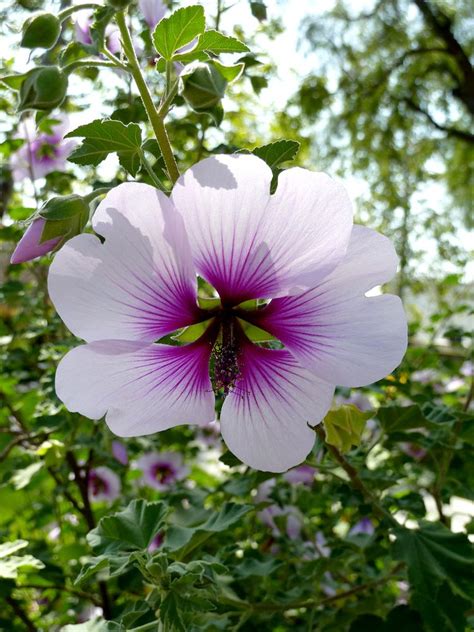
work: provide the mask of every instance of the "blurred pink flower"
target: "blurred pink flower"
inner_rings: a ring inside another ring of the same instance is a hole
[[[338,394],[335,397],[335,402],[339,405],[353,405],[363,412],[365,412],[373,409],[373,406],[367,396],[360,392],[354,390],[349,396],[345,396]]]
[[[416,371],[411,374],[411,381],[420,383],[425,384],[436,381],[439,377],[438,373],[435,369],[427,368],[428,369],[423,369]]]
[[[163,543],[164,539],[164,533],[161,531],[156,534],[156,535],[148,547],[148,552],[153,552],[159,548],[160,548]]]
[[[76,144],[76,140],[63,140],[69,125],[66,117],[61,115],[57,123],[51,126],[50,132],[37,132],[35,125],[31,119],[21,124],[16,136],[25,140],[24,144],[12,155],[11,160],[12,174],[14,179],[18,181],[28,178],[35,180],[41,178],[54,171],[60,171],[65,169],[66,161]]]
[[[142,471],[143,476],[141,480],[142,484],[146,485],[160,491],[164,491],[170,488],[178,481],[186,477],[188,473],[188,468],[183,465],[182,457],[179,453],[167,452],[151,452],[145,454],[136,461],[135,467]]]
[[[121,487],[120,478],[110,469],[104,466],[100,466],[90,470],[88,484],[90,501],[102,502],[105,501],[111,502],[120,496]]]

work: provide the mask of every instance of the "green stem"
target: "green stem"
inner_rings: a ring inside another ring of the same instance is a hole
[[[104,195],[108,193],[113,187],[102,187],[95,189],[88,194],[84,196],[84,201],[89,202],[98,197],[102,195]]]
[[[116,68],[117,64],[113,62],[103,60],[87,59],[80,59],[82,60],[77,60],[66,65],[63,69],[64,72],[69,74],[79,68],[86,67],[95,67]],[[121,65],[125,70],[125,66]]]
[[[140,157],[142,164],[150,177],[157,188],[166,193],[167,193],[167,190],[153,171],[151,166],[148,161],[142,149],[140,153]]]
[[[130,71],[133,76],[146,111],[162,153],[170,179],[174,184],[179,177],[179,171],[172,150],[165,126],[162,118],[155,107],[152,96],[146,83],[139,65],[132,42],[131,36],[126,23],[124,12],[118,12],[116,15],[116,21],[120,31],[122,39],[123,49],[130,65]]]
[[[167,93],[166,97],[160,105],[158,110],[158,114],[163,120],[167,114],[174,99],[178,91],[179,80],[176,80]]]
[[[60,12],[57,17],[61,21],[65,20],[73,14],[78,11],[85,9],[97,9],[103,5],[96,3],[84,3],[82,4],[74,5]]]
[[[384,518],[390,523],[392,527],[399,528],[402,527],[398,522],[380,503],[374,494],[368,489],[360,478],[356,469],[350,464],[336,447],[326,442],[326,435],[324,429],[319,425],[314,428],[314,430],[323,443],[324,442],[327,449],[347,474],[354,488],[356,488],[372,506],[376,515],[380,518]]]
[[[120,59],[115,55],[104,45],[101,50],[101,53],[106,57],[114,64],[119,68],[126,71],[126,72],[130,72],[129,68],[126,64],[122,63]]]

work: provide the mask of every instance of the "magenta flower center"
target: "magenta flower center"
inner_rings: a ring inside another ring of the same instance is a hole
[[[155,464],[152,468],[152,477],[160,483],[165,484],[171,481],[175,478],[176,473],[174,467],[170,464],[164,463]]]
[[[109,486],[107,482],[103,479],[98,476],[95,473],[91,473],[89,479],[89,484],[91,491],[94,496],[104,493],[106,494],[109,490]]]

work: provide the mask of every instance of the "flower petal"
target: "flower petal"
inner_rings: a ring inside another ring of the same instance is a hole
[[[315,425],[322,420],[332,402],[334,387],[318,379],[301,366],[288,351],[264,349],[249,343],[244,345],[241,366],[242,373],[236,385],[224,402],[221,414],[221,433],[229,449],[245,463],[257,469],[274,472],[281,472],[302,462],[313,447],[315,436],[308,424]]]
[[[205,425],[214,419],[214,397],[208,373],[210,347],[207,343],[199,342],[183,347],[147,344],[117,340],[94,342],[76,347],[65,356],[60,363],[56,375],[56,393],[71,412],[78,412],[92,419],[99,419],[106,414],[106,421],[112,431],[119,436],[140,436],[160,431],[183,423]]]
[[[343,386],[360,386],[372,383],[386,376],[401,362],[407,346],[407,329],[406,318],[400,299],[392,294],[368,298],[363,293],[375,285],[388,281],[396,272],[397,258],[391,241],[372,230],[355,225],[346,257],[336,270],[315,288],[304,294],[274,300],[255,318],[255,323],[280,339],[292,354],[296,356],[302,364],[322,379]]]
[[[280,174],[277,192],[270,197],[271,170],[263,161],[253,155],[217,155],[202,161],[187,171],[177,182],[172,193],[173,202],[186,222],[195,265],[199,273],[216,288],[223,300],[234,304],[250,298],[266,298],[311,287],[334,268],[344,256],[352,224],[351,204],[343,187],[324,174],[298,169],[290,169]]]
[[[10,264],[16,264],[23,263],[44,255],[53,250],[58,244],[63,237],[56,237],[41,243],[41,238],[46,222],[43,218],[39,217],[31,223],[18,243],[10,259]]]
[[[60,316],[74,334],[88,341],[107,339],[120,339],[153,341],[168,333],[195,321],[198,310],[196,300],[196,277],[189,252],[189,245],[182,219],[174,209],[165,195],[148,185],[137,183],[125,183],[112,190],[100,204],[94,216],[93,225],[95,230],[106,239],[104,243],[89,233],[72,238],[57,254],[50,269],[48,284],[51,298]]]

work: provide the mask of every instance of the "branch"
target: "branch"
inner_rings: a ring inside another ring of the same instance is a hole
[[[459,89],[454,94],[463,102],[470,112],[474,114],[474,70],[468,55],[454,35],[452,29],[452,23],[451,19],[437,8],[433,7],[427,0],[413,0],[428,24],[437,36],[445,42],[447,49],[456,61],[462,76],[462,79],[459,84]]]
[[[24,623],[25,627],[28,632],[38,632],[38,630],[31,620],[29,618],[27,614],[23,608],[17,600],[10,596],[6,596],[6,601],[10,606],[15,613],[18,618]]]
[[[410,97],[405,97],[403,100],[411,109],[423,115],[429,122],[432,126],[441,131],[445,132],[448,136],[455,137],[470,143],[474,143],[474,134],[451,127],[442,125],[435,121],[431,115],[417,104]]]

